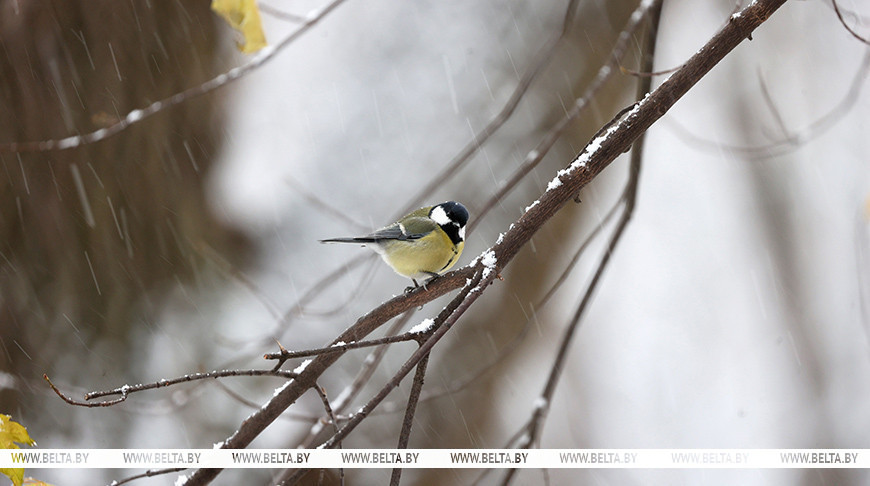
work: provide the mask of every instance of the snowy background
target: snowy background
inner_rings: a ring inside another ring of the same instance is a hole
[[[789,2],[737,49],[648,132],[636,212],[577,336],[544,429],[541,448],[751,448],[870,447],[870,234],[868,230],[870,100],[865,92],[867,47],[845,32],[827,1]],[[194,277],[170,278],[139,296],[123,345],[114,343],[111,328],[92,341],[65,341],[49,368],[16,366],[10,412],[43,447],[210,447],[230,434],[253,409],[216,384],[147,392],[111,409],[77,409],[59,402],[39,381],[44,371],[71,394],[228,367],[268,367],[261,354],[275,350],[274,337],[290,350],[320,346],[409,283],[372,259],[350,270],[288,322],[281,318],[315,282],[368,251],[354,246],[319,245],[317,239],[361,233],[393,221],[424,185],[499,111],[544,44],[559,32],[567,3],[510,0],[394,2],[346,2],[270,62],[211,98],[223,118],[215,136],[221,148],[209,170],[196,173],[209,217],[246,238],[249,256],[234,263],[231,250],[202,251]],[[410,445],[415,448],[502,447],[531,413],[562,336],[601,252],[601,240],[589,250],[548,307],[535,307],[588,233],[612,206],[626,179],[627,157],[622,157],[581,193],[582,204],[566,207],[534,238],[432,355],[426,387],[433,392],[470,378],[489,362],[502,360],[468,386],[421,403]],[[589,82],[608,55],[636,2],[580,1],[572,31],[510,119],[460,172],[427,196],[426,204],[458,199],[474,212],[502,185]],[[632,101],[635,78],[617,74],[534,171],[470,232],[461,265],[489,247],[603,123]],[[865,471],[554,470],[548,473],[551,483],[786,484],[867,484]],[[734,2],[665,1],[655,63],[657,71],[678,67],[729,19]],[[294,447],[323,407],[310,393],[254,442],[253,447]],[[390,394],[399,410],[373,416],[344,443],[346,447],[393,447],[399,430],[405,386]],[[353,377],[367,354],[351,351],[320,382],[334,398]],[[40,471],[28,473],[55,484],[92,484],[118,478],[119,471]],[[352,410],[378,389],[414,348],[406,344],[392,348]],[[468,484],[479,471],[406,471],[406,484]],[[236,379],[223,385],[257,405],[265,402],[281,381]],[[15,335],[3,335],[3,360],[21,364],[40,349],[16,346]],[[272,472],[226,472],[216,484],[267,484]],[[3,154],[10,197],[24,198],[17,158]],[[34,311],[15,330],[65,322],[55,313]],[[275,43],[296,25],[264,14],[268,39]],[[223,67],[246,62],[231,50],[231,33],[219,26]],[[378,484],[388,482],[389,470],[351,471],[352,482]],[[442,300],[418,309],[410,326],[439,312]],[[269,3],[304,16],[315,2]],[[319,198],[358,223],[354,226],[322,209],[312,198]],[[542,484],[542,471],[521,472],[517,484]],[[866,32],[868,12],[847,19]],[[84,187],[97,191],[96,178],[83,168]],[[636,45],[622,64],[637,67]],[[517,335],[525,336],[509,355],[505,350]],[[7,235],[16,218],[3,214]],[[843,9],[860,9],[859,2],[843,1]],[[119,106],[121,114],[147,103]],[[90,272],[78,285],[93,285]]]

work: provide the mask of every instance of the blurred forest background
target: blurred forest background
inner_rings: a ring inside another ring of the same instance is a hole
[[[363,248],[319,245],[317,239],[362,233],[391,222],[407,209],[453,199],[469,207],[473,225],[460,266],[491,246],[606,121],[634,100],[637,78],[617,71],[534,171],[480,220],[475,215],[592,82],[638,2],[580,0],[567,35],[549,55],[541,50],[561,32],[568,2],[507,0],[395,2],[344,2],[267,63],[227,87],[167,109],[105,140],[63,151],[0,152],[0,411],[26,426],[41,448],[208,448],[225,438],[282,383],[277,378],[245,378],[151,391],[111,408],[89,409],[67,406],[44,384],[43,372],[70,395],[221,368],[268,368],[265,352],[323,346],[361,315],[409,285]],[[787,3],[647,133],[637,210],[579,331],[548,417],[541,448],[665,448],[870,447],[870,164],[870,99],[865,91],[870,50],[840,24],[829,0]],[[0,144],[62,138],[107,127],[133,111],[212,78],[250,60],[235,49],[236,36],[203,2],[0,0]],[[570,263],[573,253],[616,202],[627,177],[627,157],[614,163],[539,233],[434,351],[410,446],[414,448],[501,448],[530,415],[558,345],[600,255],[605,238],[597,238],[546,307],[536,305]],[[867,484],[867,471],[558,470],[547,473],[551,483]],[[654,69],[674,69],[706,42],[736,9],[733,1],[666,0],[662,12]],[[346,441],[344,447],[394,447],[407,389],[402,387]],[[319,398],[309,393],[251,446],[296,447],[322,412]],[[452,178],[440,172],[503,109],[519,80],[545,55],[550,56],[507,121]],[[261,1],[267,36],[272,44],[291,33],[321,1]],[[55,484],[101,484],[139,471],[40,470],[27,473]],[[349,352],[320,382],[332,399],[355,377],[368,352]],[[401,343],[391,348],[350,411],[375,392],[414,348]],[[480,471],[404,471],[406,484],[467,484]],[[275,471],[224,471],[215,484],[269,484]],[[870,12],[861,2],[843,0],[844,20],[867,38]],[[358,483],[386,484],[389,470],[355,470],[348,476]],[[440,311],[441,299],[416,311],[409,326]],[[299,307],[299,299],[333,271],[329,286]],[[640,47],[634,41],[621,65],[637,70]],[[542,484],[542,471],[521,472],[517,484]]]

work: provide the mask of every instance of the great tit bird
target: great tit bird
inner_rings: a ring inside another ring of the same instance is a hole
[[[424,207],[410,213],[394,223],[365,236],[325,239],[320,242],[360,243],[377,251],[383,259],[396,273],[412,279],[416,288],[418,278],[430,277],[434,278],[450,269],[457,261],[464,247],[465,228],[469,215],[467,210],[461,203],[449,201],[433,206]]]

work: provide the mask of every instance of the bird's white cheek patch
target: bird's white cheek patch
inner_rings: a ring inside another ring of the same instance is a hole
[[[465,238],[466,230],[465,226],[462,226],[459,230],[458,234],[463,241]]]
[[[438,206],[431,210],[430,214],[430,218],[439,225],[445,225],[451,222],[451,219],[447,215],[443,208]]]

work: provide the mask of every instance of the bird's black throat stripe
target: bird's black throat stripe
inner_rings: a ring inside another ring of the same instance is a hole
[[[458,255],[458,253],[456,247],[454,246],[455,247],[451,250],[453,251],[453,255],[437,273],[438,275],[442,272],[452,264],[456,259]]]
[[[440,225],[441,229],[446,233],[455,246],[463,240],[459,233],[461,227],[456,223],[449,223],[444,225]]]

